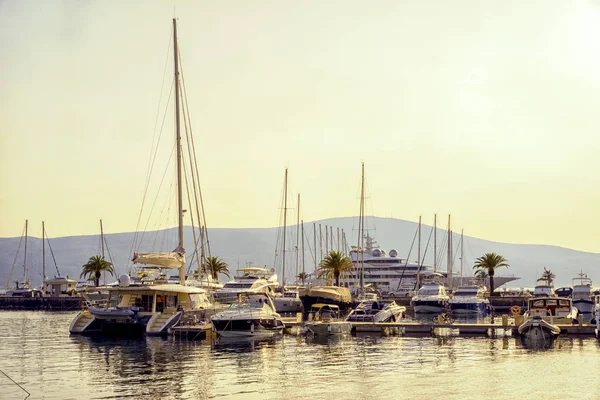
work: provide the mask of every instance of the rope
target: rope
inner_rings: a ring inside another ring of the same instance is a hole
[[[112,265],[113,265],[113,270],[115,265],[115,264],[113,260],[111,252],[105,237],[104,238],[104,243],[106,247],[107,252],[109,256],[109,259]],[[115,269],[115,273],[116,275],[116,271]]]
[[[6,285],[7,291],[10,287],[10,283],[12,279],[12,275],[14,271],[14,269],[18,255],[19,254],[24,235],[25,231],[25,229],[24,227],[22,233],[19,243],[14,259],[9,276],[9,278],[7,282],[7,287]]]
[[[410,247],[402,273],[396,290],[399,290],[404,274],[406,270],[407,265],[415,242],[417,237],[418,231],[419,230],[416,230]],[[419,272],[420,271],[417,271],[417,275]]]
[[[24,399],[24,400],[30,397],[31,395],[29,392],[18,383],[11,378],[5,373],[1,370],[0,371],[4,376],[5,376],[12,382],[16,385],[22,390],[26,393],[27,393],[27,395]]]
[[[211,256],[210,241],[208,235],[205,210],[200,182],[197,161],[194,138],[192,131],[191,122],[189,115],[189,109],[183,71],[183,64],[181,61],[181,52],[179,52],[178,56],[180,60],[181,76],[183,92],[183,98],[185,107],[184,120],[187,113],[187,118],[189,126],[189,130],[191,141],[192,152],[195,156],[189,160],[194,162],[190,166],[194,173],[195,170],[195,175],[198,182],[198,193],[200,200],[201,214],[198,212],[198,216],[202,215],[202,223],[199,222],[199,226],[204,226],[204,231],[203,235],[206,235],[206,243],[209,257]],[[198,205],[197,201],[196,205]]]
[[[155,148],[154,145],[155,141],[153,140],[149,162],[149,168],[144,189],[144,192],[136,226],[134,237],[130,250],[130,254],[129,259],[131,259],[133,255],[133,252],[136,247],[138,243],[138,230],[141,222],[142,214],[147,195],[150,182],[150,178],[152,174],[154,167],[160,142],[162,135],[168,109],[168,106],[170,102],[173,85],[171,85],[169,95],[159,133],[158,141],[157,139]],[[143,234],[142,237],[139,241],[143,240]],[[154,154],[152,154],[152,150],[154,150]],[[159,102],[159,108],[160,106],[160,100]],[[162,94],[162,88],[161,91]]]
[[[46,240],[48,244],[52,257],[54,263],[58,276],[62,276],[61,275],[58,268],[54,254],[48,238],[48,235],[46,230],[44,227],[44,231],[46,238]]]

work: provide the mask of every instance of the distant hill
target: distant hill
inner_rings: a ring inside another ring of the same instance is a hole
[[[499,275],[514,275],[522,278],[507,285],[514,287],[533,287],[544,266],[556,273],[556,287],[570,285],[574,275],[582,269],[596,282],[600,282],[600,254],[583,252],[556,246],[501,243],[465,236],[464,253],[464,275],[472,276],[472,266],[475,259],[486,252],[495,252],[503,255],[512,266],[508,269],[498,271]],[[230,265],[230,272],[249,263],[253,265],[273,267],[275,250],[280,228],[262,228],[242,229],[217,228],[208,230],[212,254],[220,257]],[[81,268],[91,255],[100,254],[100,235],[85,235],[49,239],[59,269],[62,275],[78,278]],[[417,229],[417,223],[391,218],[368,217],[370,232],[378,241],[383,250],[397,249],[400,258],[407,256]],[[126,272],[135,233],[119,233],[104,235],[118,274]],[[138,242],[142,243],[135,251],[169,251],[175,247],[175,228],[161,231],[147,232],[142,239],[138,233]],[[0,238],[0,288],[5,288],[21,238]],[[40,284],[42,272],[41,238],[28,237],[28,275],[36,286]],[[324,233],[325,225],[332,226],[336,238],[338,227],[346,233],[348,244],[355,245],[357,241],[357,217],[345,217],[316,221],[317,232],[320,223]],[[288,228],[286,275],[289,279],[295,273],[295,226]],[[314,270],[313,246],[313,222],[304,224],[306,240],[306,271]],[[438,257],[442,271],[446,268],[445,230],[438,228]],[[12,272],[12,281],[23,276],[23,244]],[[50,251],[46,245],[46,275],[51,276],[57,274]],[[186,226],[187,260],[191,259],[192,229]],[[432,227],[422,225],[422,251],[424,252]],[[433,239],[431,239],[425,258],[425,264],[433,265]],[[460,254],[454,254],[454,271],[460,271]],[[460,235],[455,233],[453,237],[453,248],[459,250]],[[409,259],[417,259],[417,246],[416,241]],[[277,265],[278,272],[281,277],[281,265]],[[325,246],[325,236],[323,232],[323,246]],[[222,282],[228,278],[221,276]]]

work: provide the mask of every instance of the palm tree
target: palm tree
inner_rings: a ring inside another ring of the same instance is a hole
[[[297,278],[301,280],[303,285],[304,285],[305,281],[305,279],[307,279],[309,275],[307,273],[301,272],[300,272],[297,277]]]
[[[477,259],[473,268],[478,270],[478,273],[483,273],[479,271],[486,271],[490,281],[490,294],[492,294],[494,290],[494,279],[495,269],[502,267],[509,267],[507,260],[502,256],[498,254],[491,252],[493,253],[487,253]]]
[[[99,286],[99,280],[103,272],[109,272],[113,276],[115,275],[115,271],[113,265],[109,262],[105,260],[103,256],[98,255],[90,257],[87,263],[82,266],[82,272],[80,277],[87,277],[94,280],[95,286]]]
[[[483,269],[479,269],[481,270],[477,270],[474,275],[476,277],[482,279],[488,278],[488,271]]]
[[[230,279],[230,274],[228,270],[228,264],[216,257],[217,256],[207,257],[207,263],[205,267],[207,271],[211,273],[213,280],[218,280],[218,274],[221,273],[225,275]]]
[[[342,252],[336,251],[331,251],[320,263],[319,267],[319,271],[318,278],[325,277],[328,281],[333,277],[335,280],[335,285],[339,287],[339,278],[341,273],[344,272],[351,271],[353,267],[353,264],[350,258],[342,254]]]
[[[551,272],[552,271],[545,268],[547,267],[544,267],[544,271],[542,275],[537,281],[546,281],[549,286],[552,284],[554,277],[555,279],[555,274]]]

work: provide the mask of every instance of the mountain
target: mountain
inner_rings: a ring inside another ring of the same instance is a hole
[[[573,277],[581,270],[595,281],[600,282],[600,254],[583,252],[551,245],[512,244],[495,242],[464,236],[464,276],[473,276],[472,266],[476,258],[487,252],[495,252],[504,256],[509,262],[511,268],[499,270],[497,275],[513,275],[522,278],[507,285],[513,287],[533,287],[544,266],[556,273],[555,287],[569,286]],[[215,228],[209,230],[211,253],[220,257],[229,264],[232,272],[248,263],[258,266],[273,267],[277,240],[281,241],[281,228],[255,228],[243,229]],[[142,234],[129,233],[105,234],[105,240],[118,274],[127,272],[134,237],[141,245],[136,247],[136,251],[169,251],[176,247],[176,229],[161,230]],[[62,275],[78,278],[82,265],[92,256],[100,253],[100,235],[87,235],[53,238],[49,240],[58,267]],[[388,250],[395,249],[402,258],[408,256],[418,224],[412,222],[390,218],[368,217],[369,234],[377,239],[382,249]],[[11,267],[15,261],[12,280],[21,279],[23,272],[23,244],[17,257],[17,250],[21,238],[0,238],[0,288],[4,288],[11,274]],[[337,246],[337,228],[345,232],[348,245],[356,245],[358,240],[358,217],[345,217],[314,221],[318,239],[320,223],[323,233],[323,248],[325,248],[325,225],[333,227],[334,242]],[[42,263],[41,238],[28,237],[28,275],[36,286],[41,283]],[[295,225],[288,228],[287,238],[286,276],[288,281],[295,271]],[[306,241],[305,266],[307,273],[314,270],[313,246],[313,222],[304,224]],[[445,230],[438,228],[437,236],[439,264],[442,270],[446,270]],[[454,272],[460,271],[460,235],[455,233],[452,238],[454,251]],[[52,276],[57,273],[50,249],[46,245],[46,276]],[[185,235],[188,261],[192,260],[192,227],[186,227]],[[422,224],[421,249],[425,252],[432,227]],[[433,238],[431,237],[424,263],[433,265]],[[417,260],[417,244],[416,239],[409,259]],[[281,265],[277,269],[281,279]],[[221,275],[221,281],[228,279]]]

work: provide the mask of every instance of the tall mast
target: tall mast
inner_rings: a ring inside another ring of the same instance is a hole
[[[45,267],[45,224],[43,220],[42,223],[42,289],[44,294],[45,289],[43,283],[46,278]]]
[[[282,278],[282,284],[284,287],[286,282],[285,277],[286,245],[286,241],[287,219],[287,186],[288,170],[286,167],[284,178],[284,206],[283,229],[283,247]]]
[[[340,229],[341,228],[337,227],[337,250],[338,252],[341,251],[340,244]]]
[[[420,267],[421,263],[421,216],[419,216],[418,231],[418,264]]]
[[[24,271],[23,280],[23,285],[27,284],[26,283],[27,268],[26,265],[27,250],[28,230],[28,220],[26,220],[25,223],[25,236],[24,255],[24,262],[23,267]]]
[[[295,280],[297,283],[297,277],[299,273],[299,239],[300,217],[300,193],[298,193],[297,208],[297,213],[296,240],[296,267]]]
[[[464,248],[463,244],[464,238],[464,229],[461,229],[461,249],[460,262],[460,284],[462,287],[463,283],[463,262]]]
[[[316,223],[313,223],[313,235],[314,247],[315,273],[316,273],[318,267],[317,262],[317,242],[316,227]]]
[[[174,44],[174,68],[175,102],[176,143],[177,159],[177,183],[178,205],[178,232],[179,240],[176,252],[184,253],[184,239],[183,205],[182,182],[182,161],[181,146],[180,123],[180,98],[179,75],[178,49],[177,40],[177,33],[176,18],[173,18],[173,28],[174,32],[173,36]],[[185,286],[185,270],[183,265],[179,270],[180,285]]]
[[[329,254],[329,229],[327,225],[325,225],[325,253],[326,255]]]
[[[305,241],[304,230],[303,219],[301,222],[302,246],[302,269],[303,283],[304,285],[305,273]]]
[[[100,223],[101,239],[101,249],[102,253],[101,253],[103,260],[105,256],[105,254],[104,237],[103,234],[103,226],[102,219],[100,219]],[[106,271],[103,272],[104,278],[104,286],[106,286]]]
[[[321,224],[319,224],[319,241],[320,255],[321,261],[323,258],[323,252],[322,231]]]
[[[361,198],[360,202],[359,223],[359,247],[361,259],[361,264],[360,279],[359,283],[361,291],[362,292],[364,288],[364,161],[361,168]]]
[[[448,239],[447,243],[448,247],[447,252],[447,287],[452,288],[453,281],[452,272],[452,240],[451,221],[451,217],[449,214],[448,219]]]
[[[434,272],[437,272],[437,214],[434,214]]]

